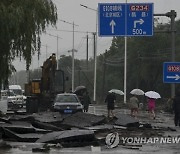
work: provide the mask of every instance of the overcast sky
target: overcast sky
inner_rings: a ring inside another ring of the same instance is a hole
[[[93,48],[92,32],[96,32],[96,11],[90,10],[79,5],[81,4],[85,5],[93,9],[97,9],[99,3],[125,3],[126,0],[53,0],[57,8],[58,13],[58,17],[57,28],[47,27],[47,34],[43,34],[41,39],[42,43],[41,51],[40,60],[37,59],[37,54],[33,56],[33,60],[30,69],[34,69],[41,66],[44,60],[48,57],[54,52],[59,55],[72,55],[67,51],[73,49],[73,28],[72,24],[67,24],[74,22],[75,26],[75,38],[74,42],[77,53],[75,53],[75,59],[86,59],[86,37],[88,31],[89,39],[89,58],[93,56]],[[171,10],[175,10],[177,12],[177,16],[176,20],[180,19],[180,0],[127,0],[128,4],[129,3],[154,3],[154,13],[165,13]],[[97,54],[103,53],[107,48],[108,50],[111,43],[112,37],[98,37]],[[25,70],[25,61],[17,59],[14,63],[17,70]],[[160,17],[159,21],[163,23],[170,21],[170,19],[166,17]],[[58,35],[59,39],[56,39]],[[69,23],[62,22],[64,21]]]

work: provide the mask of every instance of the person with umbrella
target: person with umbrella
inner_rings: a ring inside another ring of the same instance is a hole
[[[77,86],[74,91],[73,93],[76,94],[81,102],[82,106],[84,102],[83,99],[83,95],[87,90],[88,89],[84,86]]]
[[[116,100],[116,97],[114,92],[109,92],[107,96],[106,97],[105,102],[107,103],[108,117],[109,119],[112,115],[112,117],[116,117],[115,116],[113,112],[114,108],[114,104]]]
[[[139,101],[135,94],[130,98],[130,103],[131,115],[132,117],[136,117],[137,118],[138,111]]]
[[[84,106],[83,110],[84,112],[88,112],[89,104],[91,104],[91,100],[89,96],[88,91],[85,91],[83,95],[83,108]]]
[[[133,117],[137,117],[139,105],[139,98],[138,100],[137,96],[141,96],[142,95],[143,96],[144,95],[144,91],[140,89],[134,89],[129,93],[133,96],[130,98],[130,106],[129,104],[131,111],[131,116]]]
[[[155,99],[153,98],[149,98],[148,96],[148,110],[150,114],[150,119],[152,117],[154,120],[156,116],[155,114],[155,110],[154,112],[155,108]]]
[[[156,117],[154,109],[155,111],[155,100],[161,98],[160,94],[154,91],[149,91],[145,93],[145,97],[146,95],[148,99],[147,98],[148,104],[148,110],[150,114],[150,118],[151,116],[154,120]]]
[[[173,110],[175,115],[174,116],[174,122],[175,126],[179,126],[180,128],[180,91],[178,91],[180,90],[176,91],[176,94],[173,100]]]

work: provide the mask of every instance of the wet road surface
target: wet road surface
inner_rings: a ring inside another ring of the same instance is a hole
[[[34,153],[39,154],[45,153],[54,154],[69,154],[67,153],[76,154],[89,154],[93,153],[110,154],[141,154],[158,153],[169,154],[174,153],[172,154],[180,153],[180,143],[158,144],[148,143],[150,144],[144,144],[140,147],[130,146],[119,145],[118,147],[111,149],[104,145],[96,147],[90,146],[83,147],[69,148],[62,148],[57,146],[59,145],[53,146],[51,147],[49,151],[39,152],[32,152],[32,149],[35,148],[42,147],[42,143],[32,143],[8,142],[14,148],[8,149],[0,149],[0,154],[30,154]],[[175,129],[176,131],[165,130],[164,132],[164,136],[174,137],[180,137],[180,128],[175,128],[174,125],[173,120],[173,116],[172,114],[164,113],[157,113],[157,117],[155,120],[149,119],[148,114],[146,111],[140,111],[138,119],[140,122],[144,122],[149,123],[154,127],[169,128]],[[89,114],[90,113],[101,115],[105,115],[107,114],[106,107],[105,105],[101,106],[100,106],[94,105],[96,106],[90,106],[89,110]],[[126,109],[115,109],[115,114],[123,113],[124,114],[129,114],[130,111]]]

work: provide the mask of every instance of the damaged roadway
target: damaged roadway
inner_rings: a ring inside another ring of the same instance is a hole
[[[141,143],[137,144],[129,143],[124,143],[122,138],[119,139],[118,147],[111,149],[107,148],[106,137],[108,134],[117,132],[120,137],[128,138],[127,137],[135,138],[140,137],[146,138],[159,137],[171,137],[173,136],[180,137],[180,129],[173,126],[173,115],[166,113],[158,113],[156,120],[149,119],[146,111],[141,111],[139,115],[138,119],[129,116],[129,110],[125,109],[116,109],[115,112],[116,118],[108,119],[107,118],[104,113],[106,110],[104,106],[91,106],[89,113],[83,113],[79,112],[71,115],[62,115],[57,112],[45,112],[29,114],[24,113],[18,114],[16,111],[16,114],[1,116],[0,121],[0,135],[1,133],[0,149],[5,149],[3,153],[11,151],[16,148],[22,149],[22,143],[26,148],[22,150],[30,153],[37,152],[45,152],[54,149],[57,153],[57,151],[66,152],[67,149],[72,150],[72,152],[77,150],[82,151],[82,148],[87,153],[92,151],[97,152],[97,151],[113,153],[143,153],[147,152],[149,153],[154,152],[158,153],[164,151],[164,153],[169,152],[169,153],[179,151],[178,146],[179,148],[180,143],[172,144],[159,144],[157,148],[157,144],[145,144]],[[96,112],[94,112],[94,108],[96,108]]]

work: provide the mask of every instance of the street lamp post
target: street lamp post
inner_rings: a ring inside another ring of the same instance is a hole
[[[50,34],[47,33],[48,35],[56,38],[57,40],[57,55],[56,56],[58,61],[58,46],[59,38],[62,39],[62,38],[57,35],[57,36]],[[57,68],[58,70],[58,66],[57,64]]]
[[[72,55],[72,91],[74,91],[74,49],[75,51],[74,46],[74,21],[73,24],[73,42]]]
[[[175,35],[176,31],[175,24],[175,19],[177,15],[178,14],[174,11],[176,10],[171,10],[171,11],[164,14],[154,14],[154,16],[165,16],[170,18],[171,20],[171,31],[170,29],[171,35],[171,47],[172,51],[171,60],[173,62],[175,62],[176,58],[175,60]],[[171,85],[171,97],[173,98],[175,95],[175,85],[173,82]],[[169,33],[169,31],[166,32]]]
[[[68,24],[73,25],[73,39],[72,52],[72,91],[74,91],[74,53],[76,50],[74,48],[74,27],[79,25],[74,24],[74,21],[73,23],[62,20],[59,21],[61,21]]]
[[[94,88],[93,101],[96,102],[96,78],[97,74],[96,76],[97,72],[97,30],[98,26],[97,22],[98,18],[98,10],[96,9],[91,8],[85,5],[80,4],[80,6],[81,6],[88,9],[96,12],[96,25],[95,29],[96,29],[95,35],[95,39],[94,54]]]

